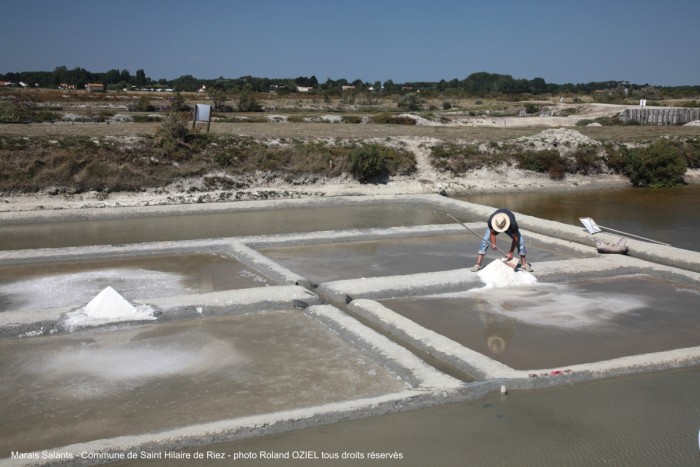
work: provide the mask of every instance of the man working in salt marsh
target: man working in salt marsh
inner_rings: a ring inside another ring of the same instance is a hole
[[[512,240],[508,254],[506,256],[508,261],[512,260],[514,251],[517,246],[520,257],[521,267],[524,271],[532,272],[532,268],[526,261],[526,251],[524,239],[520,231],[513,212],[507,209],[502,208],[497,210],[489,217],[486,230],[480,245],[477,258],[477,262],[472,268],[473,273],[479,271],[482,267],[482,262],[486,253],[489,243],[494,250],[498,250],[496,243],[496,236],[500,233],[506,233]]]

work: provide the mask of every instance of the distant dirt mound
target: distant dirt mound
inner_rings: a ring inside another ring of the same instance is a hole
[[[553,129],[547,129],[533,136],[522,137],[514,140],[526,147],[530,147],[535,150],[556,149],[563,155],[574,150],[583,145],[600,146],[600,142],[580,133],[574,130],[563,128],[557,128]]]

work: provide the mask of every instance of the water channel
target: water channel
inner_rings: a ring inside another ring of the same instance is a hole
[[[57,248],[75,246],[121,244],[146,242],[187,240],[209,238],[306,232],[377,227],[388,227],[446,223],[451,221],[441,212],[426,206],[377,204],[360,206],[290,208],[278,209],[263,209],[251,211],[221,212],[118,219],[82,220],[57,222],[23,223],[0,225],[0,249],[5,250],[40,248]]]
[[[237,460],[235,464],[246,467],[267,466],[397,466],[484,467],[495,466],[586,467],[603,465],[637,467],[682,466],[694,467],[698,465],[698,426],[700,422],[700,403],[696,394],[700,383],[700,368],[649,374],[506,395],[493,394],[476,401],[387,415],[243,441],[190,449],[191,454],[211,449],[226,456],[252,453],[258,456],[257,460]],[[259,460],[260,451],[277,452],[311,451],[319,455],[317,460]],[[172,465],[165,461],[144,461],[117,465],[163,466]],[[319,459],[323,452],[337,454],[342,458],[331,462]],[[400,459],[370,459],[372,453],[398,455]],[[343,461],[343,453],[356,456]],[[211,460],[201,465],[220,465]]]

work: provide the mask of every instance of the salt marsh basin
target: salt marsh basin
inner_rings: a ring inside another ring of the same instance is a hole
[[[147,294],[138,289],[129,299],[160,312],[153,323],[129,323],[65,332],[61,312],[33,319],[34,307],[2,313],[3,379],[7,375],[20,408],[36,403],[36,418],[54,410],[85,422],[61,433],[41,429],[36,419],[23,426],[15,403],[5,414],[36,442],[23,451],[60,448],[75,452],[160,452],[204,449],[228,442],[262,442],[281,433],[308,433],[303,429],[340,429],[336,422],[398,416],[411,409],[440,410],[498,397],[500,386],[507,386],[509,401],[527,393],[546,398],[545,388],[561,390],[589,383],[610,384],[636,374],[656,374],[672,368],[696,368],[700,353],[691,340],[668,345],[695,321],[684,303],[691,303],[699,282],[697,253],[666,247],[649,247],[632,242],[630,257],[598,256],[591,238],[581,228],[519,215],[538,260],[532,259],[543,298],[554,304],[562,289],[571,294],[572,302],[594,293],[604,305],[579,314],[597,324],[605,322],[604,309],[620,292],[641,299],[655,311],[653,286],[680,294],[670,313],[680,320],[666,331],[663,346],[595,354],[571,350],[561,362],[545,360],[545,348],[518,362],[484,351],[476,342],[450,335],[435,312],[427,321],[408,319],[394,303],[427,303],[436,300],[466,300],[451,294],[477,294],[483,283],[469,271],[474,245],[459,224],[415,222],[400,226],[376,227],[372,216],[382,216],[381,209],[353,228],[281,233],[183,240],[3,251],[2,268],[40,268],[44,265],[130,261],[166,256],[215,254],[266,280],[243,285],[231,279],[216,290],[177,290],[183,284],[173,281],[173,294]],[[291,397],[303,391],[280,383],[280,394],[252,388],[247,406],[258,408],[248,412],[221,389],[258,353],[262,359],[252,364],[263,373],[258,381],[280,381],[297,371],[307,376],[309,399]],[[478,230],[492,208],[435,196],[383,198],[386,206],[414,204],[442,219],[448,210]],[[536,300],[529,290],[500,302],[485,295],[464,308],[470,316],[485,312],[501,317]],[[126,406],[153,414],[145,425],[124,418],[99,425],[95,414],[112,407],[115,396]],[[27,384],[53,391],[83,398],[48,408],[25,398]],[[656,326],[662,314],[659,310],[651,313],[621,312],[633,327]],[[356,212],[367,201],[377,206],[377,200],[352,199],[324,200],[340,220],[347,204]],[[198,396],[208,389],[223,405],[213,413],[197,406]],[[527,320],[516,323],[543,332],[552,332],[532,306]],[[324,357],[339,352],[336,365],[307,355],[317,349]],[[406,261],[419,248],[433,262]],[[264,320],[271,336],[253,332],[257,320]],[[218,381],[209,365],[221,363],[225,370]],[[306,330],[325,344],[295,337]],[[27,361],[46,371],[30,372],[19,363]],[[133,366],[116,364],[133,356],[142,364]],[[260,351],[273,343],[280,357]],[[171,365],[165,365],[178,349],[185,353]],[[185,343],[190,341],[206,352],[204,358]],[[150,366],[151,355],[164,362],[161,368]],[[295,215],[304,217],[303,205],[295,201]],[[258,341],[245,339],[241,334],[248,328]],[[505,339],[507,351],[518,347],[513,340]],[[562,365],[573,372],[552,375]],[[348,382],[355,378],[366,381],[364,386]],[[160,391],[165,398],[148,400]],[[359,356],[369,372],[361,372]],[[7,445],[5,455],[19,448]],[[48,356],[61,357],[60,366]],[[162,409],[182,406],[181,412]],[[199,379],[210,384],[192,386]],[[323,268],[313,268],[318,257]],[[81,402],[90,413],[80,413]],[[337,391],[334,382],[349,392]],[[336,370],[346,377],[334,378]]]

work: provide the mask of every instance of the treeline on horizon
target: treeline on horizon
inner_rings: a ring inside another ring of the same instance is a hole
[[[517,94],[588,94],[599,91],[624,88],[633,93],[650,88],[673,97],[694,96],[700,94],[700,86],[656,86],[648,84],[634,84],[627,81],[610,81],[558,84],[546,82],[543,78],[525,79],[515,79],[510,75],[482,72],[473,73],[464,79],[441,80],[437,82],[412,82],[396,83],[391,80],[371,83],[360,80],[330,79],[320,83],[315,76],[279,79],[246,76],[235,78],[199,79],[191,75],[186,75],[170,80],[165,79],[153,80],[141,68],[133,75],[127,70],[112,69],[106,72],[91,72],[81,68],[69,69],[62,65],[51,71],[37,71],[0,74],[0,81],[22,82],[31,87],[56,88],[63,84],[71,85],[81,90],[87,83],[101,83],[109,90],[119,90],[132,87],[139,88],[170,89],[181,92],[194,92],[204,87],[235,91],[246,89],[255,92],[269,92],[272,88],[279,92],[296,92],[298,86],[314,88],[314,92],[325,94],[340,94],[345,86],[354,86],[357,91],[373,90],[391,94],[409,91],[431,91],[444,94],[486,95]]]

